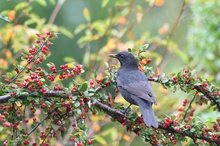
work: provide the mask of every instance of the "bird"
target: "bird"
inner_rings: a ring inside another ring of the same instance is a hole
[[[139,106],[143,117],[143,120],[146,125],[146,126],[151,127],[158,128],[158,123],[155,116],[154,112],[152,108],[152,104],[158,105],[157,104],[157,103],[150,84],[149,85],[148,79],[143,72],[140,71],[137,64],[136,60],[133,54],[129,52],[121,52],[117,54],[110,54],[109,57],[112,57],[117,59],[120,63],[120,67],[117,72],[116,79],[117,86],[119,91],[124,99],[131,104],[128,106],[130,107],[130,105],[135,105]]]

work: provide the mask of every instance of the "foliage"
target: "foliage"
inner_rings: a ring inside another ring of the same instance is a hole
[[[219,25],[220,20],[218,16],[219,14],[219,2],[217,1],[210,1],[196,0],[195,2],[194,0],[192,7],[193,13],[192,17],[193,21],[192,20],[191,26],[188,37],[189,39],[188,45],[189,50],[188,50],[190,58],[189,61],[196,65],[199,71],[202,71],[204,75],[205,75],[210,79],[214,81],[215,81],[215,83],[219,85],[220,78],[219,69],[219,56],[220,52],[218,40],[219,40]]]
[[[0,138],[4,140],[3,145],[53,145],[57,144],[70,145],[119,145],[128,141],[132,141],[133,133],[142,138],[145,142],[155,145],[185,144],[192,145],[220,145],[220,117],[216,116],[220,110],[220,89],[209,80],[198,76],[197,70],[185,66],[177,71],[165,74],[163,70],[165,61],[173,59],[169,56],[174,54],[184,62],[193,61],[193,68],[197,65],[203,67],[195,58],[191,58],[179,48],[178,43],[173,38],[174,33],[187,6],[191,5],[195,17],[201,18],[200,10],[196,5],[202,2],[205,3],[204,7],[213,7],[214,1],[206,2],[198,0],[192,3],[187,1],[182,3],[178,14],[173,24],[169,25],[164,24],[158,31],[158,35],[151,35],[149,31],[144,31],[137,35],[134,28],[143,22],[144,17],[155,7],[164,6],[164,0],[147,1],[142,3],[136,3],[132,0],[128,1],[123,0],[113,1],[103,0],[100,5],[101,9],[110,8],[108,15],[105,19],[93,20],[93,14],[87,7],[82,10],[86,22],[78,25],[72,34],[65,28],[53,24],[58,11],[53,12],[48,23],[32,10],[33,1],[23,2],[18,2],[13,10],[6,10],[2,12],[0,21],[6,21],[0,32],[6,34],[0,36],[2,52],[0,69],[4,81],[0,82],[0,119],[1,125]],[[116,95],[118,91],[115,83],[117,67],[113,62],[107,63],[107,54],[117,51],[129,51],[133,53],[139,65],[139,69],[144,72],[160,94],[155,92],[157,96],[164,95],[157,98],[158,105],[155,109],[159,125],[158,129],[146,127],[136,109],[132,107],[125,113],[124,101]],[[78,36],[77,42],[80,47],[86,50],[81,64],[77,62],[75,58],[68,57],[64,58],[68,63],[59,65],[47,60],[54,55],[53,50],[60,35],[59,31],[69,37]],[[48,4],[46,1],[36,1],[39,7],[57,4],[55,10],[59,9],[65,1],[57,2],[50,0]],[[205,43],[189,38],[189,47],[196,47],[201,48],[205,47]],[[206,31],[204,37],[211,33],[215,39],[214,30]],[[203,14],[214,13],[217,11],[208,9]],[[213,112],[211,123],[207,115],[211,115]],[[95,45],[95,51],[90,47]],[[206,25],[211,25],[210,20]],[[152,66],[158,66],[155,70]],[[213,53],[214,48],[209,53]],[[69,81],[67,85],[64,81]],[[8,18],[11,22],[7,22]]]

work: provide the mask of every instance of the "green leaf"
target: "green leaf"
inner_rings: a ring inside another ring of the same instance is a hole
[[[106,32],[107,24],[106,26],[105,21],[98,20],[96,21],[92,24],[92,27],[97,31],[100,36],[101,34],[101,36],[105,34]]]
[[[59,31],[66,36],[70,38],[73,38],[73,34],[67,29],[63,27],[59,27]]]
[[[94,137],[96,141],[100,143],[102,145],[107,145],[107,143],[104,138],[98,135],[95,135]]]
[[[103,8],[108,4],[109,0],[102,0],[101,8],[102,7]]]
[[[74,108],[75,106],[76,108],[80,106],[80,102],[76,101],[74,104]]]
[[[195,146],[195,143],[190,143],[189,146]]]
[[[16,102],[16,98],[12,97],[14,98],[10,98],[9,101],[8,99],[9,103],[14,103],[15,100]]]
[[[86,25],[84,24],[79,24],[74,31],[74,33],[75,35],[79,33],[84,29],[86,28]]]
[[[75,100],[79,97],[76,96],[72,96],[72,100]]]
[[[143,9],[141,5],[137,5],[136,7],[138,12],[143,12]]]
[[[31,96],[28,96],[27,99],[29,101],[31,101],[35,99]]]
[[[88,9],[89,8],[84,8],[84,11],[83,11],[85,19],[88,21],[91,21],[91,18],[90,13]]]
[[[192,128],[191,127],[190,132],[195,132],[197,130],[194,128]]]
[[[199,81],[195,83],[194,86],[199,86],[203,84]]]
[[[25,21],[24,24],[25,25],[27,26],[30,25],[34,24],[36,22],[32,19],[29,19]]]
[[[55,64],[51,62],[50,62],[46,64],[49,68],[53,65]]]
[[[87,68],[90,62],[90,52],[88,51],[87,50],[84,54],[83,61],[83,63]]]
[[[85,91],[84,94],[86,97],[90,97],[94,95],[94,92],[91,92]]]
[[[50,101],[46,101],[44,102],[48,105],[51,105],[51,102]]]
[[[25,8],[29,5],[28,2],[21,2],[17,4],[14,9],[17,11]]]
[[[46,0],[36,0],[34,1],[43,6],[47,6],[47,4]]]
[[[9,79],[10,78],[12,77],[12,73],[8,72],[7,71],[6,75]]]
[[[54,0],[48,0],[51,4],[55,5],[56,3],[56,1]]]
[[[64,61],[69,63],[70,62],[74,62],[75,63],[77,61],[72,57],[64,57]],[[74,64],[74,65],[75,65],[76,64]]]
[[[150,44],[145,44],[143,47],[144,50],[148,49],[149,45]]]
[[[178,72],[177,75],[178,78],[181,78],[181,72]]]
[[[169,81],[169,79],[165,77],[160,80],[162,81],[160,82],[165,83]]]
[[[40,96],[39,92],[33,92],[32,95],[34,96],[38,96],[39,97]]]
[[[162,72],[160,75],[160,78],[164,78],[165,77],[165,73]]]
[[[86,82],[84,83],[79,87],[79,91],[83,92],[87,90],[88,86],[88,84]]]
[[[34,98],[34,101],[37,103],[39,103],[39,98]]]

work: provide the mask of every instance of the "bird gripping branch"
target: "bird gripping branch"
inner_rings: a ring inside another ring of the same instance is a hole
[[[117,54],[111,54],[108,56],[118,59],[121,65],[117,73],[117,77],[116,80],[118,88],[119,91],[126,101],[127,101],[131,104],[133,104],[139,106],[142,114],[143,116],[144,123],[148,126],[152,126],[156,129],[158,127],[158,123],[155,117],[154,112],[152,108],[152,104],[153,104],[157,105],[155,97],[152,91],[151,85],[149,83],[147,78],[138,68],[138,66],[134,56],[129,52],[121,52]]]

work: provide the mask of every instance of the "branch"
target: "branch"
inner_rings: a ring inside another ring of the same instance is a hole
[[[196,95],[194,95],[192,100],[190,102],[188,108],[187,108],[183,117],[183,119],[184,121],[186,117],[188,113],[188,112],[192,106],[192,104],[195,99]]]
[[[34,129],[38,129],[36,128],[41,125],[52,113],[58,109],[58,107],[56,107],[47,115],[39,122],[37,124],[28,134],[29,135],[36,130]]]
[[[214,104],[217,108],[219,112],[220,110],[220,102],[217,101],[220,99],[215,99],[212,94],[213,94],[212,92],[208,91],[202,90],[201,86],[196,85],[195,84],[191,90],[195,89],[198,93],[201,93],[205,96],[212,102],[213,102],[213,106]],[[159,79],[161,78],[150,78],[147,80],[155,82],[162,84],[161,80]],[[178,84],[178,82],[175,82],[171,79],[170,79],[166,82],[172,82],[173,86],[177,86]],[[189,82],[186,84],[194,84],[193,82]]]
[[[195,139],[205,140],[206,141],[211,143],[215,143],[216,145],[220,145],[220,139],[217,141],[211,140],[213,139],[202,135],[200,136],[194,134],[196,133],[190,132],[190,130],[178,132],[172,127],[171,126],[167,127],[162,127],[164,126],[159,125],[159,129],[162,129],[170,133],[174,134],[176,134],[174,133],[179,134],[183,136],[186,136],[194,140]]]
[[[193,139],[199,139],[204,140],[208,142],[215,143],[218,145],[220,144],[220,139],[217,141],[215,141],[210,138],[205,136],[201,136],[195,135],[196,134],[187,130],[185,131],[177,132],[172,126],[164,127],[160,122],[159,128],[173,134],[181,134],[185,136],[189,137]],[[112,117],[122,117],[122,118],[126,117],[120,110],[112,108],[107,105],[100,102],[101,101],[96,100],[95,104],[97,108],[104,111],[104,112]],[[68,96],[74,94],[72,93],[66,93],[63,91],[48,91],[44,96],[49,97],[53,97],[68,98]],[[8,94],[4,96],[0,96],[0,101],[4,100],[5,101],[9,100],[11,98],[9,94]],[[18,97],[19,98],[23,99],[28,97],[29,96],[34,96],[30,94],[24,94]],[[99,86],[95,91],[96,93],[100,91],[104,86]],[[77,93],[74,92],[76,96]],[[45,118],[49,116],[47,114],[47,116]],[[136,134],[136,131],[132,131],[135,132]],[[30,131],[29,135],[31,133]],[[36,129],[35,127],[34,129]]]
[[[50,90],[48,91],[47,91],[45,95],[41,95],[47,97],[56,97],[67,98],[71,95],[79,95],[79,93],[77,92],[71,93],[73,92],[56,91]],[[212,93],[207,91],[202,90],[200,86],[194,85],[194,89],[196,89],[196,91],[203,94],[204,95],[213,102],[213,105],[217,105],[216,106],[219,112],[220,110],[220,104],[216,99],[212,97]],[[0,103],[5,103],[11,98],[19,98],[24,99],[28,97],[29,96],[37,97],[36,96],[34,93],[29,93],[20,95],[13,97],[11,97],[9,93],[8,94],[0,96]],[[155,79],[156,78],[150,78],[147,80],[159,83],[161,83],[160,79],[159,78]],[[97,87],[95,91],[94,92],[96,93],[100,91],[100,90],[106,86],[102,85],[98,87]],[[169,79],[168,82],[172,82],[176,85],[178,84],[172,81],[174,80]]]
[[[15,77],[12,79],[11,79],[10,83],[14,82],[25,69],[27,69],[28,65],[30,65],[33,61],[34,63],[35,58],[34,56],[31,60],[27,61],[27,63],[23,68],[23,69],[18,72],[20,73],[17,73]],[[39,55],[39,54],[41,51],[43,47],[46,43],[48,41],[46,41],[42,43],[39,49],[39,51],[38,49],[35,55],[37,55],[35,56]]]
[[[48,24],[53,24],[56,17],[61,8],[61,7],[65,1],[63,0],[64,1],[59,1],[53,11],[50,17]]]

